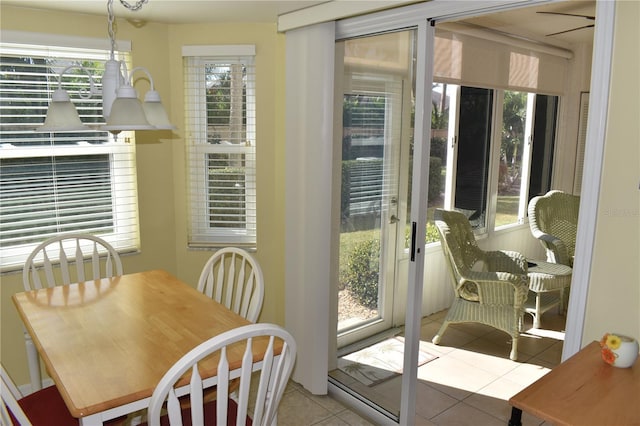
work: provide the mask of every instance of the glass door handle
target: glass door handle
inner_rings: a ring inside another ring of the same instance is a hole
[[[390,224],[394,224],[398,222],[399,222],[399,220],[396,215],[391,215],[390,219],[389,217],[389,222]]]

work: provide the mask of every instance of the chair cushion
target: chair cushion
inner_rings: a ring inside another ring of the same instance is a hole
[[[477,284],[473,282],[467,281],[459,289],[459,293],[462,298],[469,301],[474,302],[479,302],[479,296],[478,291]]]
[[[18,403],[29,419],[34,426],[47,426],[54,425],[65,426],[78,425],[78,419],[73,417],[68,410],[66,405],[59,392],[55,386],[49,386],[20,399]]]
[[[73,417],[70,413],[63,399],[56,386],[49,386],[26,396],[17,401],[23,411],[31,422],[33,426],[77,426],[79,423],[78,418]],[[127,417],[121,416],[105,422],[104,426],[117,426],[123,424]],[[21,426],[10,412],[14,426]]]
[[[212,401],[204,404],[204,425],[216,425],[216,401]],[[236,425],[237,410],[238,408],[237,403],[231,399],[228,400],[227,417],[227,426],[232,426]],[[190,408],[182,408],[182,420],[184,425],[192,425]],[[160,424],[163,426],[170,426],[168,416],[165,415],[160,418]],[[248,426],[252,425],[252,420],[248,415],[244,424]],[[147,423],[141,423],[140,426],[147,426]]]

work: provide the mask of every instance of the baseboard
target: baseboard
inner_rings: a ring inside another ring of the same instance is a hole
[[[19,391],[20,391],[23,396],[26,396],[32,393],[32,388],[30,383],[28,384],[23,384],[18,386]],[[42,382],[43,384],[43,388],[48,387],[54,385],[53,379],[49,378],[44,378]]]

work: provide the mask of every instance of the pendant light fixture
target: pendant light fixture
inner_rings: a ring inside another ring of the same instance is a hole
[[[111,49],[110,54],[110,59],[106,61],[104,73],[102,77],[102,89],[100,93],[96,88],[95,84],[89,72],[80,65],[73,65],[66,68],[59,74],[58,89],[54,91],[44,124],[35,130],[42,132],[50,132],[80,130],[90,130],[90,128],[82,123],[75,107],[71,102],[68,94],[62,87],[62,76],[72,68],[79,68],[89,75],[90,81],[90,88],[88,93],[80,93],[81,97],[85,99],[102,94],[103,116],[107,125],[97,126],[97,130],[105,130],[115,134],[122,131],[145,130],[169,130],[177,128],[170,123],[166,112],[161,102],[159,93],[155,89],[154,82],[148,70],[143,67],[135,67],[129,74],[125,62],[115,60],[115,53],[116,47],[114,25],[113,0],[107,0],[108,28]],[[133,86],[133,74],[139,71],[145,72],[150,84],[150,89],[145,96],[144,103],[140,102],[137,92]],[[138,11],[148,0],[140,0],[134,4],[130,4],[123,0],[119,2],[131,11]]]

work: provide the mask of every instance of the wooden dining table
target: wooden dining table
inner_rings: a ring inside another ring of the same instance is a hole
[[[15,305],[44,362],[47,371],[58,388],[71,414],[79,419],[81,425],[100,425],[105,421],[147,408],[150,397],[159,381],[172,365],[191,349],[206,340],[223,332],[250,323],[245,319],[163,270],[154,270],[109,278],[18,293],[12,297]],[[243,348],[228,353],[230,364],[240,364]],[[215,361],[202,374],[215,376]],[[255,345],[254,358],[259,357],[265,346]]]

